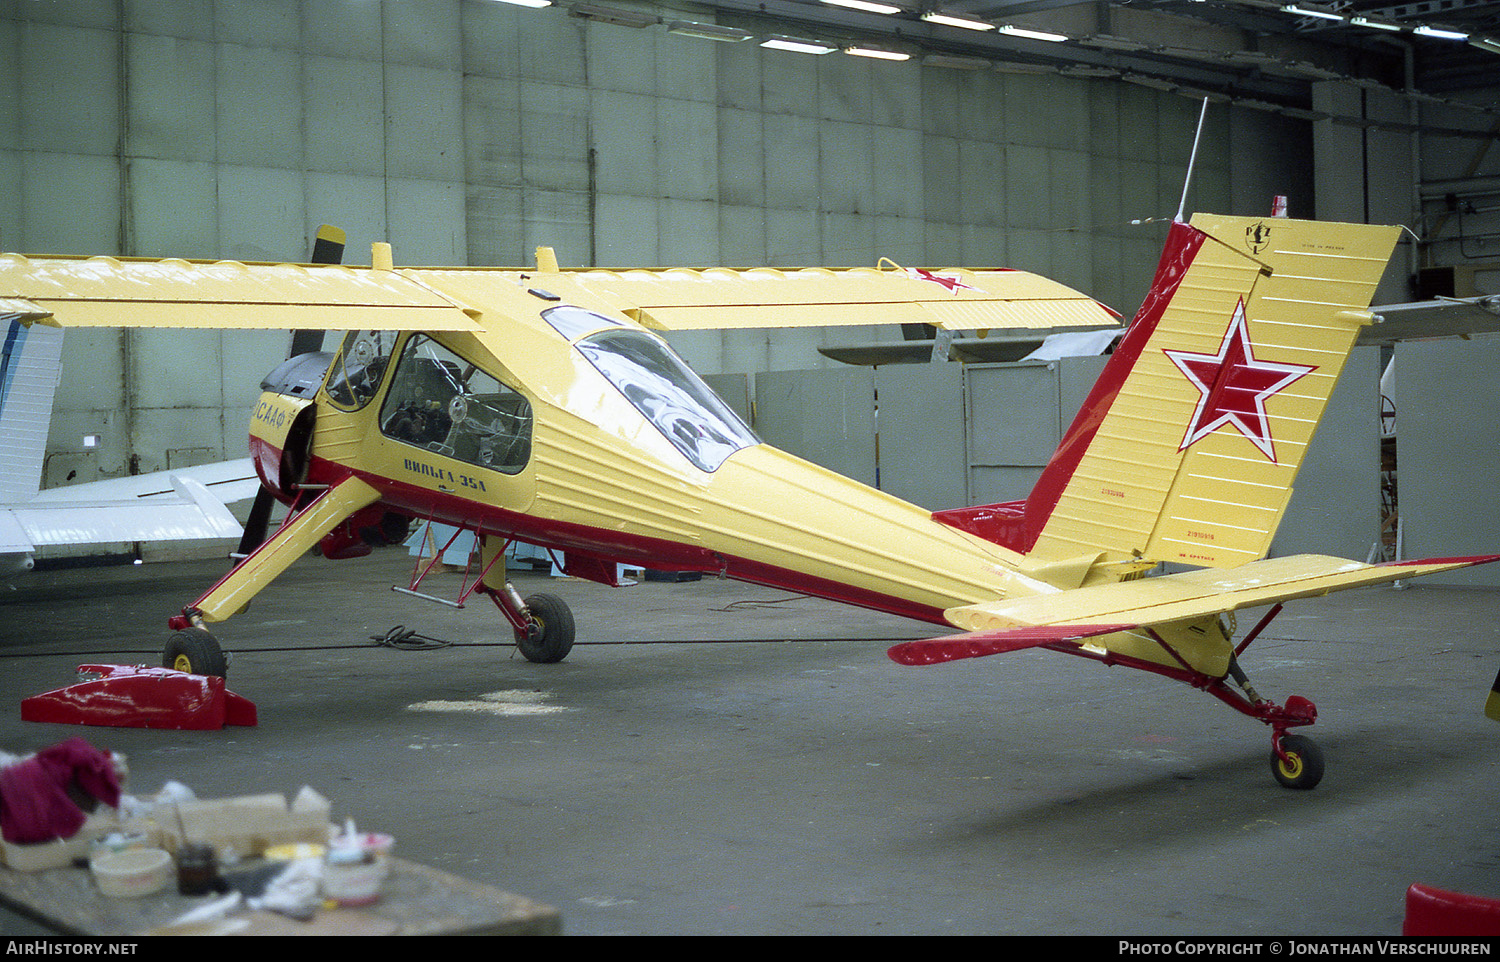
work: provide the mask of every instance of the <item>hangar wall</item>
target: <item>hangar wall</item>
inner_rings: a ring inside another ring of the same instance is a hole
[[[1497,480],[1500,476],[1500,398],[1494,389],[1495,372],[1500,369],[1500,335],[1480,335],[1472,338],[1401,342],[1395,350],[1397,473],[1405,558],[1500,554],[1500,515],[1497,511]],[[1500,564],[1492,564],[1431,576],[1423,582],[1470,587],[1500,587]]]
[[[1026,499],[1107,361],[1105,357],[1066,357],[1058,360],[987,364],[919,364],[760,373],[755,376],[755,428],[769,443],[931,510]],[[1272,556],[1312,553],[1364,560],[1379,537],[1381,520],[1380,477],[1380,348],[1357,345],[1347,361],[1315,439],[1299,471],[1296,487],[1270,550]],[[1445,543],[1445,532],[1430,543]],[[1430,438],[1431,427],[1418,432]]]
[[[530,10],[479,0],[376,3],[354,0],[77,0],[0,4],[0,184],[16,201],[0,210],[0,248],[24,251],[273,260],[304,260],[318,223],[335,222],[349,231],[349,262],[365,262],[370,241],[390,240],[400,263],[528,264],[536,244],[554,245],[563,265],[870,264],[883,255],[905,264],[1014,266],[1047,273],[1130,313],[1146,288],[1164,227],[1128,223],[1175,212],[1199,104],[1167,93],[1113,81],[1003,74],[788,53],[575,19],[558,9]],[[54,485],[241,454],[257,381],[287,350],[281,335],[71,332],[45,482]],[[1292,195],[1293,213],[1311,208],[1311,161],[1305,121],[1213,105],[1189,207],[1244,214],[1263,211],[1272,192]],[[708,374],[832,365],[814,351],[824,334],[685,334],[676,346]]]

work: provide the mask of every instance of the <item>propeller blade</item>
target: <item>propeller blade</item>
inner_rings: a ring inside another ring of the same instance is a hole
[[[310,262],[316,264],[337,264],[341,263],[346,243],[346,234],[342,229],[331,225],[321,225],[317,233]]]
[[[346,234],[342,229],[331,225],[322,225],[318,230],[309,262],[313,264],[341,264],[346,242]],[[320,331],[294,331],[288,356],[292,357],[321,350],[325,332]]]
[[[262,485],[257,491],[248,517],[244,527],[238,550],[239,555],[247,555],[255,551],[266,540],[274,498],[269,489]]]

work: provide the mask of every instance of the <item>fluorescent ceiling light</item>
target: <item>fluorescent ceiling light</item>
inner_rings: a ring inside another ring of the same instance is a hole
[[[843,51],[849,55],[893,61],[905,61],[910,59],[910,54],[896,51],[868,47],[850,46]]]
[[[992,66],[992,62],[986,58],[960,56],[947,54],[928,54],[923,57],[922,62],[926,66],[956,69],[975,70],[988,69]]]
[[[1232,98],[1224,92],[1184,86],[1177,88],[1174,92],[1182,96],[1199,101],[1206,100],[1213,103],[1224,103],[1231,102]]]
[[[1281,7],[1281,11],[1297,15],[1339,21],[1344,21],[1344,16],[1329,10],[1324,10],[1303,5],[1287,4]]]
[[[1132,84],[1162,91],[1175,91],[1178,86],[1175,82],[1161,78],[1126,72],[1121,79]]]
[[[1383,21],[1372,20],[1362,16],[1355,16],[1350,18],[1350,23],[1354,25],[1368,28],[1393,32],[1399,32],[1403,29],[1401,25]]]
[[[1055,68],[1045,65],[1003,60],[995,63],[994,70],[1001,73],[1019,75],[1027,75],[1031,76],[1047,74],[1058,72]]]
[[[1299,61],[1294,61],[1280,65],[1285,70],[1296,75],[1325,80],[1338,79],[1342,74],[1309,62]]]
[[[1013,36],[1050,42],[1063,42],[1069,40],[1068,36],[1060,34],[1007,25],[999,27],[1001,33]]]
[[[894,15],[902,12],[902,8],[888,4],[876,2],[870,2],[870,0],[822,0],[828,4],[871,13],[887,15]]]
[[[1412,30],[1415,34],[1443,39],[1460,40],[1467,40],[1469,35],[1458,31],[1419,25]]]
[[[576,3],[569,8],[570,15],[581,18],[635,28],[642,28],[655,25],[660,22],[660,18],[653,14],[647,14],[632,10],[627,10],[596,5],[588,3]]]
[[[928,22],[972,30],[983,31],[995,29],[996,25],[988,22],[947,15],[935,12],[923,13],[921,19]]]
[[[713,24],[698,23],[692,21],[670,20],[664,22],[669,33],[722,42],[740,42],[750,39],[753,35],[747,31]]]
[[[1106,34],[1099,34],[1082,38],[1080,42],[1086,45],[1112,50],[1123,51],[1139,51],[1147,49],[1149,45],[1145,42],[1129,38],[1114,36]]]
[[[1487,37],[1472,37],[1469,41],[1470,45],[1488,52],[1493,53],[1500,54],[1500,43]]]
[[[765,48],[818,55],[830,53],[837,49],[836,47],[808,40],[782,36],[774,36],[759,44]]]
[[[1056,70],[1060,75],[1072,78],[1082,78],[1086,79],[1101,78],[1114,78],[1120,76],[1120,70],[1108,67],[1083,64],[1072,64]]]
[[[1225,59],[1233,63],[1248,64],[1262,64],[1276,61],[1276,57],[1266,52],[1254,50],[1235,50],[1225,54]]]
[[[541,8],[553,5],[551,0],[497,0],[497,2],[508,3],[514,5],[532,8]]]

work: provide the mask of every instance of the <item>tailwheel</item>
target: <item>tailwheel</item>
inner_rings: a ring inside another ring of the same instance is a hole
[[[167,668],[198,675],[223,677],[227,674],[228,658],[212,634],[200,627],[190,626],[174,632],[169,638],[164,649],[162,665]]]
[[[1313,740],[1304,736],[1286,735],[1278,739],[1269,759],[1273,775],[1279,783],[1285,787],[1302,790],[1313,789],[1321,780],[1324,773],[1324,761],[1322,751]]]
[[[571,610],[562,599],[548,593],[539,593],[527,597],[524,602],[529,624],[528,629],[516,629],[517,647],[528,661],[540,663],[554,663],[562,661],[572,649],[575,633],[575,623]]]

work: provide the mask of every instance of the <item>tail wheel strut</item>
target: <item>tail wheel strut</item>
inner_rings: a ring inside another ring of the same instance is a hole
[[[1324,772],[1324,761],[1321,749],[1313,740],[1305,736],[1287,734],[1279,732],[1273,738],[1273,750],[1270,757],[1270,765],[1274,777],[1283,787],[1305,790],[1315,787],[1322,779]]]

